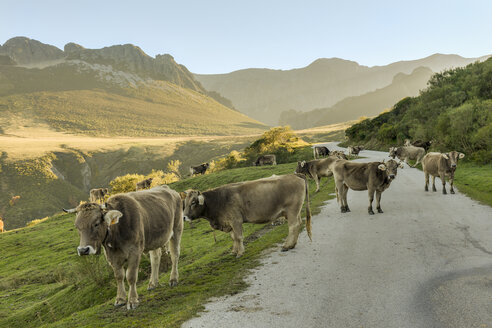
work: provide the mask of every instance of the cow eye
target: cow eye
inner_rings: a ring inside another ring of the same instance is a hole
[[[99,222],[96,222],[94,225],[94,227],[98,227],[99,226]]]

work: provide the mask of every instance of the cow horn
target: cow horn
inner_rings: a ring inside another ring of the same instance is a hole
[[[76,208],[71,209],[67,209],[63,208],[63,211],[66,213],[72,213],[76,212]]]
[[[103,210],[107,209],[106,203],[102,203],[104,204],[100,204],[101,209],[105,209]]]

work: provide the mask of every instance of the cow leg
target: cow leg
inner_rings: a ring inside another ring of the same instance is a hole
[[[159,286],[159,271],[162,252],[162,248],[159,248],[155,250],[150,250],[149,253],[151,265],[151,274],[148,287],[147,290],[152,290]]]
[[[428,191],[429,177],[429,173],[425,172],[425,191]]]
[[[124,281],[125,273],[125,271],[123,267],[118,265],[119,266],[113,265],[114,276],[115,276],[117,283],[117,293],[116,300],[114,304],[115,307],[119,307],[125,305],[126,303],[127,298]]]
[[[237,243],[235,236],[235,232],[233,231],[231,231],[230,234],[231,238],[233,241],[233,247],[231,251],[232,256],[233,255],[237,255],[238,250]]]
[[[236,257],[238,258],[242,256],[244,252],[243,238],[242,229],[242,222],[237,222],[232,225],[232,231],[235,235],[234,236],[234,241],[236,245],[237,253]]]
[[[345,212],[350,212],[350,210],[348,206],[347,196],[349,188],[346,184],[343,184],[343,200],[345,204]]]
[[[432,188],[433,192],[436,192],[437,190],[435,186],[435,176],[433,176],[432,179]]]
[[[335,187],[337,194],[337,198],[339,201],[341,212],[344,213],[346,212],[345,208],[345,204],[343,196],[344,192],[344,186],[343,181],[336,180],[335,183]]]
[[[442,185],[443,187],[442,192],[443,194],[447,194],[446,188],[445,185],[446,184],[445,180],[445,176],[444,174],[440,174],[440,177],[442,181]]]
[[[368,208],[368,212],[370,215],[374,215],[374,212],[372,207],[372,203],[374,198],[374,194],[375,190],[371,189],[368,189],[369,204]]]
[[[316,184],[316,188],[315,192],[319,192],[320,181],[320,177],[318,177],[316,173],[315,175],[314,173],[313,178],[314,179]]]
[[[178,265],[180,253],[180,247],[181,233],[177,234],[178,233],[174,233],[169,243],[170,245],[170,253],[172,265],[169,284],[172,288],[178,284],[179,278]]]
[[[137,251],[138,253],[134,255],[130,255],[128,259],[128,266],[126,272],[126,278],[129,285],[129,292],[127,306],[128,310],[137,308],[139,303],[137,290],[136,285],[137,280],[138,276],[138,270],[140,259],[141,254]]]
[[[286,218],[288,222],[289,230],[289,234],[282,247],[282,251],[287,251],[295,247],[297,242],[301,227],[301,221],[302,223],[300,216],[295,214],[287,213]]]
[[[451,176],[449,180],[450,186],[450,192],[451,194],[455,194],[454,187],[453,189],[454,178],[452,177]]]
[[[382,191],[376,191],[376,201],[377,209],[378,213],[383,213],[383,210],[381,209],[380,202],[382,194]]]

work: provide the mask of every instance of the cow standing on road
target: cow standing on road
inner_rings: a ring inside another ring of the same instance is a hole
[[[416,163],[412,167],[416,167],[421,161],[425,155],[425,149],[421,147],[409,146],[404,146],[400,147],[391,147],[389,150],[389,157],[395,158],[396,157],[401,160],[403,160],[406,164],[410,166],[410,164],[408,164],[408,160],[416,160]]]
[[[443,186],[442,193],[447,194],[445,186],[445,176],[449,177],[450,189],[451,194],[455,193],[453,188],[454,176],[457,165],[458,160],[464,158],[465,154],[455,151],[447,153],[441,153],[433,152],[429,153],[424,157],[422,161],[422,165],[425,176],[425,191],[428,191],[429,175],[432,175],[432,187],[434,192],[436,191],[435,182],[435,177],[440,177]]]
[[[190,169],[190,175],[192,176],[196,174],[205,174],[210,165],[209,163],[204,163],[197,166],[191,166]]]
[[[360,152],[360,151],[364,150],[364,147],[360,145],[358,146],[349,146],[348,149],[348,153],[350,157],[350,155],[357,156]]]
[[[104,201],[105,196],[109,193],[108,188],[96,188],[90,190],[89,201],[92,202],[96,203],[100,202],[99,203],[105,202]]]
[[[374,197],[374,193],[376,193],[376,202],[378,213],[383,213],[380,204],[382,192],[388,188],[393,180],[396,176],[398,167],[403,168],[403,163],[398,163],[392,159],[387,162],[356,163],[343,160],[340,160],[333,164],[333,173],[336,187],[337,197],[341,205],[341,213],[350,212],[347,201],[347,194],[349,188],[356,191],[368,190],[369,200],[368,214],[374,215],[372,204]]]
[[[325,157],[330,155],[330,151],[327,147],[323,146],[315,146],[314,145],[313,150],[314,159],[316,159],[320,157]]]
[[[320,182],[322,177],[329,177],[333,175],[330,166],[336,161],[340,159],[338,157],[330,156],[329,158],[323,159],[314,160],[306,162],[306,161],[297,162],[297,167],[295,173],[303,174],[311,178],[315,181],[316,185],[316,192],[318,192],[320,187]]]
[[[70,213],[77,212],[75,224],[80,236],[80,242],[77,252],[79,256],[99,254],[104,247],[107,262],[112,266],[117,283],[117,293],[115,306],[127,305],[128,310],[136,308],[139,302],[136,286],[139,265],[142,253],[149,251],[151,266],[151,275],[148,290],[158,287],[159,270],[162,248],[169,243],[172,266],[169,285],[174,286],[178,284],[178,263],[180,252],[180,242],[183,229],[182,202],[179,194],[165,185],[143,191],[118,194],[109,198],[106,204],[86,203],[80,205],[74,209],[64,211]],[[128,303],[127,300],[124,281],[125,275],[129,285]],[[123,266],[127,265],[126,274]]]
[[[282,247],[282,251],[286,251],[295,247],[301,227],[301,213],[303,202],[306,198],[306,230],[311,239],[311,215],[309,204],[308,182],[304,175],[292,175],[274,176],[257,180],[228,184],[217,188],[202,192],[195,190],[187,190],[184,195],[184,218],[192,220],[202,218],[207,219],[213,229],[229,232],[233,241],[232,253],[238,257],[242,256],[244,251],[242,227],[243,223],[266,223],[285,216],[289,227],[289,234]]]

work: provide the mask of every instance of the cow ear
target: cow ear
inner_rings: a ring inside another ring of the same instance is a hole
[[[179,192],[179,194],[182,200],[185,200],[187,196],[187,192],[185,191],[183,192]]]
[[[402,169],[404,169],[404,163],[402,162],[400,162],[398,166]]]
[[[120,218],[124,215],[119,211],[115,210],[110,210],[104,215],[104,219],[107,225],[110,226],[118,223]]]
[[[442,154],[442,157],[447,160],[449,159],[449,156],[446,154]]]
[[[460,160],[461,159],[465,157],[465,154],[464,153],[460,153],[459,156]]]
[[[387,170],[386,169],[386,166],[384,164],[380,164],[379,166],[378,164],[378,169],[382,170],[383,171]]]
[[[198,197],[199,206],[200,205],[204,205],[204,197],[201,193]]]

